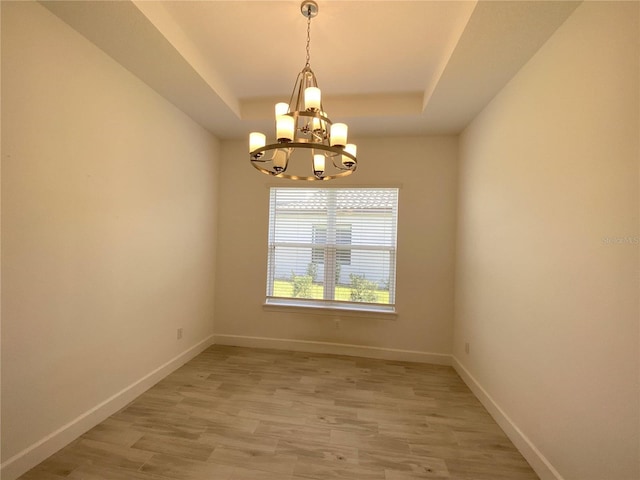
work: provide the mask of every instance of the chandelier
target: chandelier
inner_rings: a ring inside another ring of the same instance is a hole
[[[255,168],[268,175],[295,180],[328,180],[349,175],[357,168],[356,145],[347,143],[347,125],[343,123],[332,123],[322,106],[321,95],[314,72],[310,69],[310,20],[318,14],[318,4],[312,0],[304,0],[301,5],[301,13],[307,20],[306,65],[298,75],[288,104],[283,102],[275,104],[276,136],[276,143],[266,144],[266,136],[259,132],[252,132],[249,139],[250,161]],[[314,175],[299,175],[297,170],[293,174],[289,168],[294,162],[304,162],[306,158]]]

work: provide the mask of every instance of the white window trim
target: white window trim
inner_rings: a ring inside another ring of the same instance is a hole
[[[399,316],[394,304],[369,304],[354,302],[346,302],[322,300],[272,297],[268,295],[262,308],[267,311],[291,313],[297,311],[301,313],[327,315],[338,317],[378,318],[389,320],[394,320]],[[385,186],[373,185],[344,185],[340,188],[348,189],[353,188],[394,188],[401,191],[401,185],[389,185]],[[397,265],[397,257],[394,261],[393,278],[393,299],[395,296]],[[270,184],[266,187],[270,192],[272,188],[282,188],[281,184]],[[269,208],[269,225],[271,229],[271,208]],[[395,257],[397,253],[397,246],[392,249]],[[397,222],[395,231],[397,236]],[[277,244],[273,243],[270,248]],[[400,207],[398,202],[396,208]],[[398,214],[396,212],[396,223]]]
[[[363,318],[373,318],[389,320],[395,320],[398,316],[395,305],[369,304],[360,304],[356,305],[350,302],[329,302],[325,300],[299,299],[294,299],[274,297],[268,297],[263,305],[263,309],[267,311],[291,313],[296,312],[308,314],[328,315]]]

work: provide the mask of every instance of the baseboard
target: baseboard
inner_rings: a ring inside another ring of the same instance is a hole
[[[453,366],[459,375],[480,401],[529,463],[541,480],[564,480],[560,474],[530,440],[509,417],[489,394],[453,354],[452,361]]]
[[[213,344],[213,335],[211,335],[138,380],[55,431],[20,452],[9,459],[0,466],[0,477],[4,480],[14,480],[68,444],[75,439],[125,406],[169,374],[190,360]]]
[[[401,361],[405,361],[443,365],[451,365],[451,355],[408,350],[395,349],[358,345],[313,341],[232,335],[216,334],[214,338],[214,344],[258,348],[263,348],[331,354],[352,356]]]

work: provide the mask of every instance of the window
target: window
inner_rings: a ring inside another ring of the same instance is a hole
[[[336,245],[351,245],[351,236],[352,226],[349,224],[336,224]],[[326,245],[327,241],[327,225],[313,225],[312,236],[312,243],[315,245],[319,244]],[[336,250],[336,260],[339,265],[350,265],[351,261],[351,251],[345,249],[345,250]],[[325,264],[325,247],[314,247],[312,251],[312,262],[318,264]]]
[[[397,220],[398,188],[287,188],[273,187],[270,191],[270,206],[268,252],[267,303],[317,307],[346,308],[392,311],[395,303],[396,230]]]

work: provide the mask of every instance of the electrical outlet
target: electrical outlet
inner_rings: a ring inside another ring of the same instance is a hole
[[[466,342],[465,345],[465,353],[468,354],[469,354],[470,350],[470,346],[469,342]]]
[[[178,340],[182,339],[183,335],[183,328],[178,328],[177,331],[177,338]]]
[[[335,326],[336,329],[340,329],[341,327],[341,319],[337,318],[334,320]]]

